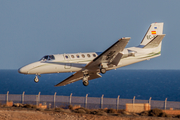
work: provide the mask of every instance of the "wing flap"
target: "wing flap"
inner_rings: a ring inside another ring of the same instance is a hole
[[[101,77],[102,77],[99,73],[95,72],[97,73],[93,72],[95,73],[91,73],[89,78],[87,79],[90,80],[95,79]]]
[[[117,55],[111,63],[112,64],[117,66],[120,61],[121,57],[122,59],[123,54],[122,53],[118,53]]]

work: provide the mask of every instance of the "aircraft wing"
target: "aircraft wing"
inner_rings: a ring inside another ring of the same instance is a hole
[[[97,69],[99,69],[99,65],[102,63],[106,63],[117,64],[120,60],[122,56],[123,55],[119,52],[122,52],[127,44],[129,42],[130,38],[122,38],[120,39],[110,47],[97,57],[85,66],[85,70],[86,68],[89,72],[88,73],[89,77],[88,80],[95,79],[100,77],[102,76],[98,73]],[[80,70],[61,82],[54,86],[63,86],[77,81],[83,79],[84,75],[83,71],[81,70]]]
[[[125,37],[127,38],[122,38],[120,39],[110,47],[97,57],[92,61],[85,66],[86,69],[95,69],[93,68],[97,69],[101,63],[104,63],[111,64],[115,63],[116,66],[117,64],[120,60],[122,56],[122,53],[119,52],[122,52],[129,41],[130,39],[130,37]]]
[[[63,86],[77,81],[83,79],[83,77],[84,75],[82,71],[79,71],[75,73],[61,82],[54,86]],[[96,79],[97,78],[101,77],[101,75],[95,72],[93,72],[89,74],[89,76],[88,80]]]

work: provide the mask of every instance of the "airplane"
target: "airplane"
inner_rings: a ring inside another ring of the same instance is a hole
[[[103,52],[102,53],[98,52],[79,53],[65,54],[58,54],[46,55],[43,57],[38,61],[27,65],[18,69],[18,72],[22,74],[34,74],[36,75],[34,79],[35,83],[39,82],[39,78],[37,77],[43,74],[60,73],[71,72],[75,72],[74,74],[62,81],[56,85],[54,86],[64,86],[71,83],[81,80],[84,86],[88,86],[90,80],[102,77],[101,74],[105,74],[106,72],[107,71],[115,69],[122,67],[139,62],[160,56],[161,55],[161,51],[162,39],[164,38],[165,34],[163,34],[163,24],[165,23],[152,23],[149,28],[139,46],[133,47],[125,48],[130,39],[130,37],[124,37],[120,39],[107,49]]]

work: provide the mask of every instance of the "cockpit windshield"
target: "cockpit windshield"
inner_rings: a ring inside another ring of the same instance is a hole
[[[54,55],[47,55],[42,58],[39,60],[41,61],[54,60],[55,59]]]

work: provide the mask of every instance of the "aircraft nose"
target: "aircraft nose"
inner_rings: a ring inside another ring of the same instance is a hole
[[[39,61],[37,62],[35,62],[22,67],[18,69],[18,72],[22,74],[36,74],[33,70],[33,68],[37,67],[40,63]]]
[[[24,67],[22,67],[18,69],[18,72],[22,74],[28,74],[28,70],[26,66]]]

